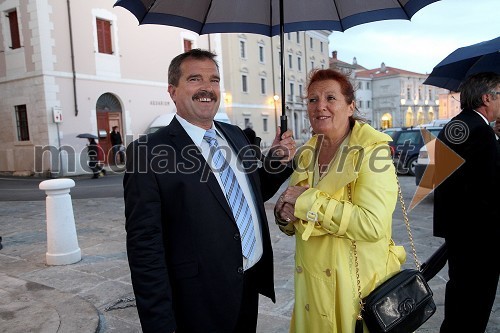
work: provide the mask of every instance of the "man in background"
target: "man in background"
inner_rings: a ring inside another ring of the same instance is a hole
[[[118,126],[114,126],[112,127],[112,131],[110,134],[110,138],[112,146],[113,152],[113,159],[114,163],[118,163],[123,164],[124,162],[124,152],[122,151],[123,147],[123,143],[121,135],[119,131],[118,130]],[[117,157],[118,154],[118,159]]]
[[[460,86],[460,101],[462,111],[447,124],[439,134],[435,152],[436,178],[446,180],[436,188],[434,194],[434,236],[445,238],[448,251],[449,280],[446,285],[444,320],[441,327],[440,333],[456,332],[479,333],[485,332],[495,297],[499,277],[498,242],[500,238],[500,219],[496,208],[500,202],[500,159],[499,144],[489,123],[500,117],[500,75],[493,73],[481,73],[468,77]],[[466,161],[457,169],[450,171],[449,160],[446,156],[450,149]]]

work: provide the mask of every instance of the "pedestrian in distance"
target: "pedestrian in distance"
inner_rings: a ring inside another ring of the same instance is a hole
[[[314,135],[301,148],[296,159],[297,168],[291,177],[288,188],[282,193],[275,206],[276,221],[281,231],[288,235],[295,235],[296,248],[294,277],[295,303],[289,332],[306,333],[311,332],[350,333],[355,332],[356,318],[360,311],[359,300],[399,270],[406,257],[403,247],[395,245],[392,239],[392,216],[397,201],[398,185],[388,143],[391,137],[374,129],[357,114],[354,88],[347,77],[342,73],[329,69],[314,71],[309,80],[306,97],[308,116]]]
[[[445,180],[434,189],[434,236],[444,237],[448,250],[448,270],[449,280],[446,285],[444,319],[440,329],[440,333],[457,332],[480,333],[485,332],[495,298],[499,278],[500,264],[496,257],[500,236],[499,219],[497,207],[500,202],[500,149],[493,130],[489,124],[500,116],[500,75],[493,73],[480,73],[468,77],[460,86],[460,96],[461,112],[446,125],[437,137],[435,153],[435,178]],[[450,166],[450,150],[465,160],[458,168]]]
[[[174,57],[168,69],[168,91],[178,111],[169,125],[129,145],[127,149],[126,170],[124,178],[124,190],[128,257],[138,312],[143,332],[190,332],[239,332],[256,332],[259,293],[275,300],[273,277],[273,257],[269,230],[263,203],[273,196],[293,171],[289,166],[295,152],[295,145],[291,131],[276,134],[271,152],[277,158],[269,164],[274,166],[272,170],[261,167],[256,155],[247,154],[246,147],[254,148],[239,127],[213,120],[221,101],[219,68],[213,53],[197,48]]]
[[[99,144],[92,138],[88,138],[89,143],[88,143],[87,147],[88,161],[88,165],[93,173],[92,179],[95,179],[106,174],[106,171],[101,164],[104,159],[104,154],[103,150]]]
[[[118,130],[118,126],[113,126],[110,135],[110,139],[112,146],[113,156],[113,160],[115,164],[118,163],[123,164],[125,155],[122,149],[123,149],[123,143],[121,135],[119,131]]]

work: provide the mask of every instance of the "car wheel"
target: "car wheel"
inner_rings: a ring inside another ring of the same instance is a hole
[[[415,170],[417,163],[417,156],[411,157],[408,161],[407,165],[408,175],[413,176],[415,175]]]

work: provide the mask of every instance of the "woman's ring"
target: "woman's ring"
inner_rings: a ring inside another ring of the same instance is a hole
[[[290,222],[292,220],[288,217],[286,218],[285,219],[286,222]]]

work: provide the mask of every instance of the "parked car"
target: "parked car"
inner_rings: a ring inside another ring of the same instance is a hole
[[[420,149],[417,161],[417,165],[415,167],[415,184],[418,186],[430,189],[434,189],[434,180],[432,176],[423,179],[423,175],[426,170],[429,169],[429,172],[433,174],[435,166],[434,163],[434,158],[432,158],[432,164],[430,156],[434,157],[435,147],[435,139],[434,139]]]
[[[398,132],[404,129],[408,129],[405,127],[394,127],[392,128],[388,128],[382,131],[382,132],[387,134],[393,138],[396,134]]]
[[[169,124],[175,115],[175,112],[171,112],[173,113],[169,113],[163,114],[154,119],[153,121],[148,127],[145,134],[150,134],[155,132],[159,129]],[[215,116],[214,120],[224,122],[230,124],[231,124],[230,120],[227,115],[226,113],[221,112],[217,112]]]
[[[394,163],[399,174],[407,174],[413,176],[415,175],[418,156],[421,148],[424,144],[432,139],[432,137],[426,137],[425,141],[423,136],[428,135],[437,136],[443,127],[434,127],[417,128],[413,127],[405,128],[394,132],[393,141],[389,143],[393,157]]]

